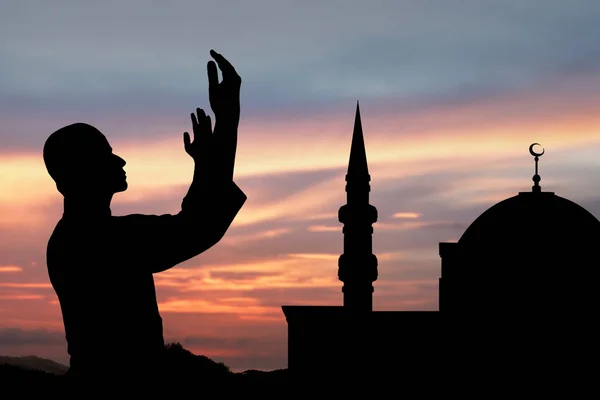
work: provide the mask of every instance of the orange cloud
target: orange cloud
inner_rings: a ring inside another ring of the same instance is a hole
[[[49,283],[31,283],[33,282],[20,283],[0,282],[0,287],[8,288],[27,289],[52,288],[52,285]]]
[[[245,235],[235,234],[227,235],[218,243],[223,244],[236,244],[238,245],[244,243],[255,241],[268,239],[288,234],[289,234],[293,231],[289,228],[277,228],[279,229],[274,229],[257,232],[252,234]]]
[[[169,270],[155,276],[155,284],[161,290],[168,289],[170,294],[169,302],[171,309],[183,312],[187,303],[191,310],[203,310],[208,313],[210,308],[221,309],[235,303],[252,304],[260,298],[259,290],[313,289],[320,288],[337,291],[341,285],[337,277],[337,262],[339,254],[292,253],[283,258],[245,264],[179,268]],[[380,261],[391,261],[403,259],[404,253],[399,252],[376,254]],[[186,299],[184,303],[171,303],[182,299],[183,295]],[[204,303],[197,302],[197,296],[201,296]]]
[[[222,292],[249,291],[261,289],[275,289],[298,288],[332,287],[339,286],[337,278],[337,256],[301,257],[295,256],[242,264],[208,265],[201,267],[175,268],[156,275],[155,279],[156,285],[176,289],[178,293],[215,291]],[[236,279],[236,274],[240,274],[241,279]]]
[[[5,273],[14,272],[21,272],[24,270],[20,267],[16,266],[0,266],[0,273],[7,272]]]
[[[393,218],[399,218],[403,219],[406,218],[411,219],[418,218],[422,216],[422,214],[413,212],[397,212],[392,215]]]
[[[0,294],[0,300],[37,300],[45,298],[43,297],[45,296],[34,294]]]
[[[249,298],[238,299],[234,301],[217,302],[197,299],[195,300],[182,300],[176,299],[159,302],[160,312],[200,313],[229,314],[235,315],[239,314],[250,315],[261,315],[267,313],[267,308],[263,306],[258,305],[256,300]]]
[[[336,261],[339,259],[340,255],[338,254],[288,254],[288,257],[306,259],[317,260],[321,260]]]
[[[10,282],[0,282],[0,288],[5,287],[3,288],[24,289],[45,289],[52,288],[52,285],[49,283],[43,283],[26,282],[22,283]]]

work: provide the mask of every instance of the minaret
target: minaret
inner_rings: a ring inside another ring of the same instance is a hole
[[[354,128],[347,174],[345,178],[346,182],[347,203],[339,208],[338,219],[344,226],[342,231],[344,235],[344,253],[339,257],[338,266],[338,277],[344,283],[343,288],[344,307],[353,312],[371,312],[373,308],[373,288],[372,284],[377,278],[377,258],[372,252],[372,237],[373,229],[372,224],[377,221],[377,209],[369,203],[370,181],[358,102],[357,103]]]

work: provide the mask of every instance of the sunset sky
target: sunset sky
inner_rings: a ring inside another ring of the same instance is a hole
[[[207,252],[155,277],[166,342],[178,341],[191,350],[223,362],[235,370],[287,368],[287,325],[280,305],[342,305],[341,283],[337,278],[337,259],[344,249],[337,211],[346,201],[344,189],[356,103],[360,105],[371,179],[371,204],[378,208],[379,220],[374,224],[373,249],[379,260],[379,279],[375,282],[374,305],[375,310],[437,310],[439,267],[438,242],[456,241],[471,222],[493,203],[531,189],[534,164],[527,147],[537,141],[547,150],[540,162],[541,188],[579,203],[597,217],[600,213],[600,5],[597,0],[366,0],[143,1],[139,0],[69,1],[4,0],[0,5],[0,325],[0,355],[37,355],[68,364],[61,313],[47,274],[45,259],[46,242],[62,213],[62,199],[43,164],[41,149],[48,134],[74,121],[92,124],[105,134],[115,152],[127,161],[128,191],[115,195],[112,215],[177,213],[192,177],[193,161],[184,151],[182,133],[191,129],[189,114],[198,106],[208,111],[206,67],[211,47],[229,59],[242,77],[242,111],[234,180],[249,198],[223,240]],[[119,271],[106,270],[119,280]]]

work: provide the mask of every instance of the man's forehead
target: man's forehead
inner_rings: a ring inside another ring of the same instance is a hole
[[[109,143],[107,138],[104,135],[100,134],[102,136],[98,137],[98,144],[102,146],[104,148],[110,150],[108,151],[112,151],[112,148]]]
[[[81,134],[81,139],[85,142],[94,147],[99,149],[112,151],[112,147],[111,147],[107,138],[97,129],[89,125]]]
[[[101,137],[97,137],[97,139],[92,142],[89,143],[90,147],[94,148],[92,149],[87,149],[90,150],[94,150],[100,153],[111,153],[113,150],[105,136],[103,134]]]
[[[82,155],[90,156],[93,154],[102,154],[111,153],[113,149],[110,145],[108,139],[97,129],[91,125],[83,124],[76,124],[79,126],[73,126],[71,137],[73,141],[69,144],[70,151],[81,152]]]

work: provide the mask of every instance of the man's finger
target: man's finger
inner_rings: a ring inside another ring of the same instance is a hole
[[[187,151],[191,143],[190,138],[190,136],[188,132],[184,132],[183,137],[184,143],[184,147],[186,151]]]
[[[217,67],[214,61],[209,61],[207,64],[207,70],[209,85],[209,90],[210,90],[218,85],[218,74]]]
[[[235,69],[231,63],[224,57],[220,54],[213,50],[211,50],[210,55],[214,58],[223,74],[224,78],[227,76],[237,76],[237,73]]]
[[[198,122],[195,114],[193,113],[191,113],[191,117],[192,123],[193,131],[195,131],[198,125]]]
[[[208,134],[212,134],[212,124],[211,119],[209,115],[208,114],[205,118],[205,127],[206,131]]]

